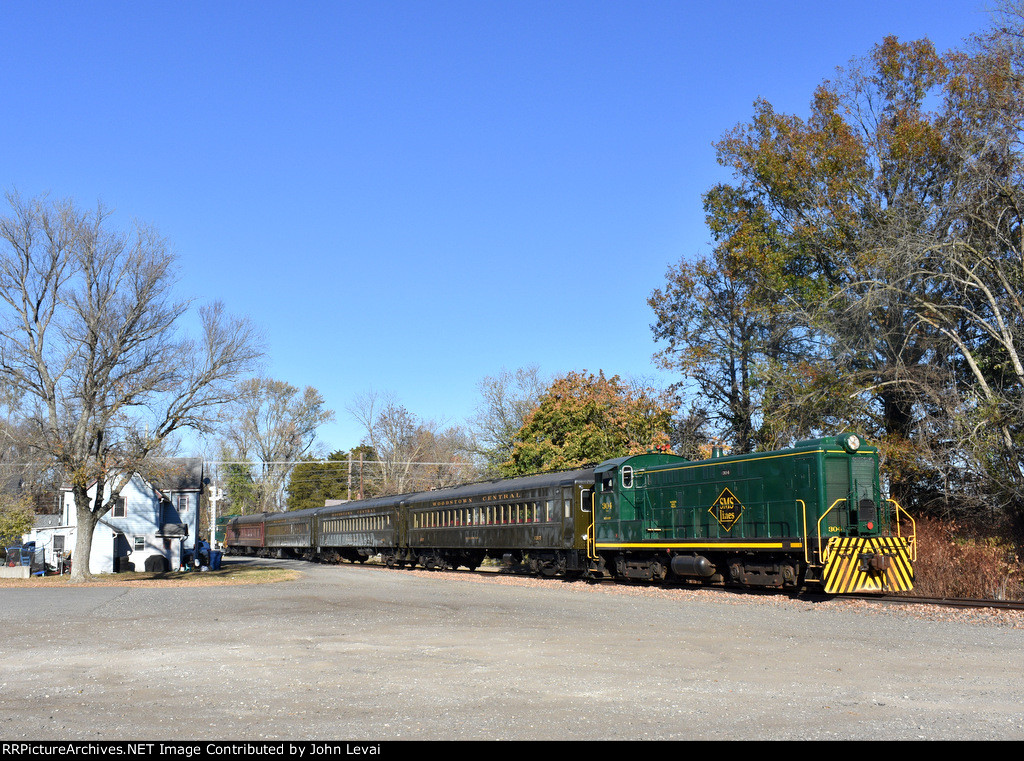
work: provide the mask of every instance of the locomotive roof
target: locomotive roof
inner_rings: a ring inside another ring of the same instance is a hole
[[[798,441],[793,447],[769,452],[757,452],[742,454],[723,455],[702,460],[691,461],[676,455],[649,452],[644,454],[621,457],[607,460],[596,466],[595,473],[599,477],[614,470],[627,463],[635,469],[643,469],[685,464],[692,465],[705,465],[725,461],[747,460],[761,456],[815,452],[844,452],[850,454],[876,453],[878,448],[868,444],[854,434],[845,433],[838,435]],[[852,437],[857,440],[855,447],[849,448],[843,443]]]
[[[596,467],[595,472],[598,475],[609,472],[628,462],[633,468],[645,468],[663,465],[680,464],[690,462],[686,458],[676,455],[659,452],[649,452],[641,454],[625,456],[604,461]]]

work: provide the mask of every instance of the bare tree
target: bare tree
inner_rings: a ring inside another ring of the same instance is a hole
[[[463,431],[457,427],[446,427],[433,421],[422,421],[404,407],[393,394],[370,391],[360,395],[348,409],[350,413],[364,429],[363,443],[372,448],[378,458],[382,494],[395,494],[452,485],[474,478],[477,474],[468,462],[469,442]]]
[[[474,453],[484,460],[486,473],[495,476],[501,474],[500,466],[511,458],[518,433],[531,413],[539,406],[541,398],[547,389],[547,383],[541,376],[537,364],[511,371],[504,369],[495,376],[487,376],[478,385],[482,397],[475,416],[470,422],[470,428],[475,438]]]
[[[21,416],[29,423],[30,445],[41,457],[55,462],[74,494],[78,526],[72,579],[88,580],[93,531],[131,476],[180,429],[209,430],[217,408],[235,397],[234,381],[260,357],[257,337],[248,321],[228,318],[219,303],[199,309],[201,335],[197,340],[182,335],[180,323],[190,304],[173,296],[175,259],[167,244],[152,228],[137,224],[129,234],[111,228],[108,211],[100,204],[94,212],[84,212],[69,201],[53,202],[44,197],[27,200],[9,192],[10,215],[0,219],[0,377],[13,393]]]
[[[415,473],[413,488],[417,490],[427,490],[452,486],[471,481],[479,477],[478,469],[470,462],[472,444],[471,440],[460,426],[444,426],[433,421],[424,421],[417,426],[416,437],[417,448],[424,460]]]
[[[60,512],[57,499],[61,483],[61,475],[50,461],[40,459],[30,445],[31,437],[29,424],[19,415],[17,410],[11,410],[6,420],[0,420],[0,488],[11,494],[15,493],[26,495],[34,513],[51,514]]]
[[[239,459],[257,462],[262,476],[256,479],[254,495],[259,511],[279,511],[283,509],[283,488],[294,465],[315,446],[317,429],[334,418],[333,411],[326,409],[322,395],[311,386],[302,391],[286,382],[265,378],[251,378],[239,384],[237,397],[227,408],[225,433],[227,441]]]

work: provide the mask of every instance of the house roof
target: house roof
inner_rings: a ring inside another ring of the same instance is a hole
[[[203,458],[168,458],[147,461],[139,470],[139,474],[161,491],[169,492],[198,491],[202,489],[203,483]]]
[[[160,492],[201,491],[203,484],[203,458],[155,458],[147,460],[135,470],[138,474]],[[61,487],[64,492],[72,488],[66,483]]]
[[[42,528],[53,527],[61,525],[61,515],[37,515],[34,516],[33,528]]]

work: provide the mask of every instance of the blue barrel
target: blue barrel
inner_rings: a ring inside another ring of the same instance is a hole
[[[210,550],[210,571],[220,570],[223,553],[222,551]]]

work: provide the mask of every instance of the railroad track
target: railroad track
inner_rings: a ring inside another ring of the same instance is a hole
[[[724,592],[737,594],[773,596],[779,594],[787,594],[795,598],[810,601],[824,601],[838,599],[909,605],[927,605],[968,609],[990,608],[1000,610],[1024,610],[1024,601],[1016,601],[981,599],[942,598],[907,595],[854,594],[832,595],[806,591],[790,592],[722,586],[723,587],[709,587]],[[668,589],[691,589],[710,588],[685,582],[678,583],[634,581],[624,581],[612,578],[602,579],[579,579],[580,582],[597,585],[619,585],[624,583],[629,585]],[[469,572],[464,569],[458,571],[469,573],[492,576],[499,572],[496,567]],[[528,574],[511,574],[509,575],[530,578]]]
[[[650,582],[639,580],[624,581],[612,578],[594,579],[567,579],[563,577],[549,577],[553,581],[557,580],[594,585],[621,585],[667,589],[713,589],[724,593],[763,596],[787,595],[792,598],[810,602],[820,602],[832,600],[859,600],[869,602],[908,605],[926,605],[965,609],[1024,610],[1024,601],[1016,601],[981,599],[942,598],[907,595],[854,594],[832,595],[804,590],[788,591],[721,586],[709,587],[686,582],[678,583]],[[471,571],[464,568],[439,570],[428,572],[467,574],[487,577],[504,576],[515,578],[544,580],[546,577],[529,574],[503,572],[497,566],[487,566]],[[410,570],[427,571],[423,568],[407,569],[400,568],[390,569],[372,559],[364,564],[357,563],[353,564],[393,571]]]
[[[856,599],[875,602],[914,605],[928,605],[969,609],[988,608],[1000,610],[1024,610],[1024,601],[991,600],[985,599],[970,599],[925,597],[898,595],[874,595],[863,594],[859,595],[842,595],[840,599]]]

